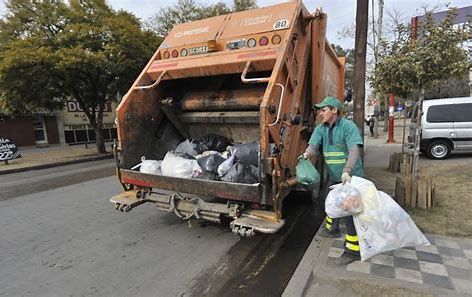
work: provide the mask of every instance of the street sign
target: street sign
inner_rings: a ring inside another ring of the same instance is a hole
[[[6,138],[0,138],[0,161],[7,161],[22,157],[18,149],[15,144],[8,139]]]

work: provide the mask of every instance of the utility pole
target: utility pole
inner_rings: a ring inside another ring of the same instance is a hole
[[[359,128],[362,136],[364,136],[364,124],[365,102],[365,86],[366,64],[366,50],[367,42],[368,20],[368,0],[358,0],[356,10],[356,21],[355,42],[354,71],[353,82],[354,96],[353,100],[354,104],[354,121]],[[363,150],[360,155],[363,159]]]
[[[382,38],[382,30],[383,16],[384,0],[377,0],[378,2],[378,10],[377,27],[376,34],[373,36],[377,38],[376,46],[374,50],[374,55],[375,63],[377,63],[378,55],[378,47],[380,46]],[[380,94],[376,93],[375,96],[377,100],[377,104],[378,112],[375,112],[375,106],[374,109],[375,120],[374,125],[374,137],[377,138],[378,136],[378,126],[380,115],[380,98],[378,98]],[[372,5],[372,9],[374,9],[374,5]],[[386,125],[385,123],[384,126]]]

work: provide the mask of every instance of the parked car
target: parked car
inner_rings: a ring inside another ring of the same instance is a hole
[[[452,151],[465,150],[472,150],[472,97],[461,97],[459,98],[450,98],[426,100],[423,103],[423,114],[421,119],[420,144],[420,151],[432,159],[444,159],[448,157]],[[416,124],[412,118],[412,124],[408,140],[411,147],[414,141],[413,136],[416,128]],[[413,115],[415,116],[417,107],[414,108]]]

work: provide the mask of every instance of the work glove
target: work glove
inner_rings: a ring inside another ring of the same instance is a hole
[[[351,181],[351,176],[348,174],[350,173],[344,172],[341,177],[341,180],[343,185],[347,183],[346,182],[350,183]]]
[[[310,154],[306,152],[304,152],[301,157],[305,159],[309,159],[310,158]]]

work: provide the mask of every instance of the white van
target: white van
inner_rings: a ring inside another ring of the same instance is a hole
[[[433,99],[423,101],[423,112],[420,135],[421,135],[420,147],[420,151],[425,154],[430,158],[435,159],[443,159],[448,157],[452,150],[472,150],[472,97],[461,97],[459,98]],[[410,135],[409,142],[412,142],[412,137]]]

